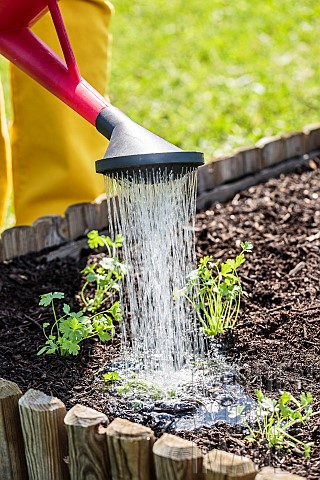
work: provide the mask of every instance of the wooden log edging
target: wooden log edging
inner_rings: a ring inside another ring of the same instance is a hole
[[[306,125],[302,131],[294,132],[287,132],[281,135],[270,137],[265,137],[259,140],[256,145],[238,149],[232,155],[214,159],[214,160],[199,168],[198,183],[198,197],[222,185],[238,181],[243,178],[256,174],[261,171],[284,162],[291,160],[291,167],[297,161],[301,160],[304,155],[315,156],[320,147],[320,123],[313,123],[315,124]],[[278,175],[276,170],[274,176]]]
[[[206,455],[204,462],[204,471],[207,480],[219,480],[222,478],[235,478],[238,480],[255,480],[257,472],[254,463],[249,458],[235,455],[230,453],[214,449]]]
[[[107,227],[108,223],[108,217],[104,218],[100,212],[106,212],[107,199],[99,203],[81,203],[69,206],[65,212],[65,216],[53,215],[38,218],[31,226],[16,226],[3,231],[0,240],[0,261],[7,260],[23,255],[34,252],[39,252],[45,248],[56,247],[76,239],[84,235],[89,231],[93,229],[101,230]]]
[[[203,456],[199,449],[194,442],[188,441],[170,434],[164,433],[160,439],[155,444],[153,450],[153,456],[155,468],[155,476],[156,480],[168,479],[181,480],[203,480]]]
[[[19,387],[11,381],[0,379],[0,480],[7,480],[125,480],[290,480],[303,480],[302,477],[269,467],[257,472],[253,462],[247,458],[218,450],[214,450],[203,456],[198,447],[193,442],[168,434],[163,434],[157,442],[151,429],[122,419],[116,419],[105,429],[108,420],[105,415],[85,406],[76,405],[67,414],[63,403],[59,399],[31,389],[22,396]],[[22,442],[22,434],[24,439],[24,446]]]
[[[68,434],[69,454],[69,462],[70,480],[77,480],[88,477],[92,480],[111,480],[107,443],[105,437],[108,420],[105,414],[98,412],[93,409],[77,404],[67,413],[64,419]]]
[[[277,176],[281,173],[287,173],[293,170],[298,166],[306,164],[320,154],[320,122],[304,126],[302,131],[285,133],[277,136],[262,138],[253,146],[238,149],[232,155],[214,159],[198,169],[198,188],[197,209],[201,210],[216,202],[224,202],[232,198],[239,191]],[[0,261],[7,260],[33,252],[38,252],[49,247],[55,247],[82,237],[89,231],[93,229],[101,230],[108,227],[108,202],[103,196],[95,202],[74,204],[68,207],[63,216],[53,215],[39,218],[30,226],[19,226],[5,230],[0,237]]]
[[[113,480],[121,480],[125,478],[139,480],[152,480],[154,476],[152,458],[152,448],[155,441],[154,435],[151,429],[142,425],[136,424],[124,419],[116,418],[108,427],[106,431],[108,448],[109,454],[111,475]]]
[[[28,480],[27,467],[20,420],[19,415],[18,401],[22,395],[21,389],[14,383],[0,378],[0,468],[0,478],[3,480]]]
[[[265,168],[251,175],[245,176],[239,180],[217,186],[208,191],[203,191],[197,198],[197,209],[202,210],[208,208],[215,203],[219,202],[222,203],[231,200],[237,193],[250,187],[276,177],[283,173],[290,173],[300,166],[308,165],[312,159],[320,157],[320,150],[316,150],[316,151],[306,154],[301,157],[296,157],[274,165],[271,167]],[[214,165],[210,175],[214,176]],[[205,166],[199,169],[205,168]]]
[[[265,467],[258,473],[255,480],[305,480],[305,477],[303,477],[296,475],[289,474],[289,473],[279,469],[275,469],[271,467]]]
[[[20,418],[23,435],[29,478],[33,480],[69,480],[69,473],[66,459],[68,454],[67,441],[67,434],[63,422],[66,412],[65,404],[60,400],[36,390],[30,389],[19,400],[19,406]]]

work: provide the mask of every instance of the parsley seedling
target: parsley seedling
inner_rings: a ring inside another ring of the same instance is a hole
[[[261,390],[255,390],[258,404],[255,412],[256,428],[252,427],[246,421],[245,423],[249,430],[250,434],[247,439],[252,443],[256,442],[267,441],[269,447],[274,447],[278,449],[286,448],[289,452],[292,448],[300,445],[304,450],[305,457],[309,458],[311,447],[315,444],[312,442],[304,442],[293,435],[290,431],[295,425],[307,423],[312,417],[320,414],[320,411],[314,412],[311,405],[313,398],[310,393],[301,393],[298,401],[293,395],[288,392],[284,391],[277,401],[265,396]]]
[[[84,310],[88,312],[96,312],[101,308],[106,300],[112,300],[115,292],[119,292],[121,283],[126,272],[126,266],[120,261],[116,255],[116,251],[122,246],[123,238],[120,234],[116,236],[115,242],[109,237],[104,235],[100,235],[96,229],[88,233],[88,244],[90,248],[96,248],[100,246],[106,247],[108,256],[104,258],[99,262],[85,267],[82,271],[86,279],[81,291],[81,298],[85,306]],[[94,285],[94,295],[89,296],[87,292],[91,285]]]
[[[115,302],[110,308],[90,316],[85,315],[84,311],[73,312],[68,304],[63,304],[63,309],[64,315],[60,317],[57,316],[55,308],[54,300],[64,298],[64,293],[60,292],[53,292],[41,295],[39,305],[43,306],[47,306],[51,305],[54,320],[52,324],[47,322],[43,324],[43,331],[46,341],[43,347],[38,351],[37,355],[46,354],[58,354],[62,356],[77,355],[80,349],[80,341],[97,335],[102,342],[109,340],[115,333],[114,321],[119,322],[121,319],[121,314],[119,302]]]
[[[103,375],[104,381],[106,386],[109,386],[114,383],[118,381],[119,379],[119,375],[117,372],[113,371],[109,372],[108,372],[104,374]]]
[[[251,242],[241,242],[241,253],[234,259],[227,259],[224,264],[219,260],[215,262],[208,256],[201,259],[197,269],[192,272],[188,275],[187,283],[185,287],[174,293],[186,298],[192,305],[201,323],[203,332],[209,336],[214,336],[225,333],[227,329],[233,329],[237,321],[240,307],[240,300],[242,295],[248,295],[242,288],[240,279],[236,270],[245,262],[245,253],[251,252],[253,247]]]

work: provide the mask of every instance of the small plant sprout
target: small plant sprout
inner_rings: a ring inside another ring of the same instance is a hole
[[[124,240],[124,238],[121,234],[117,234],[115,241],[113,241],[110,237],[103,235],[99,234],[98,230],[93,230],[87,234],[88,240],[88,244],[91,249],[98,248],[99,246],[106,247],[109,257],[115,257],[117,249],[121,248]]]
[[[245,262],[245,254],[252,252],[253,247],[251,242],[241,242],[241,253],[234,259],[228,259],[223,263],[219,260],[213,262],[210,256],[206,256],[201,259],[197,269],[191,272],[188,276],[186,286],[174,294],[186,297],[194,309],[201,323],[203,332],[209,336],[215,336],[219,334],[223,334],[229,329],[233,329],[237,321],[240,307],[240,300],[242,295],[248,295],[242,288],[240,279],[237,272],[238,268]]]
[[[104,374],[103,373],[103,378],[106,386],[108,387],[112,384],[118,381],[119,379],[119,375],[117,372],[111,371],[112,372],[108,372]]]
[[[117,250],[122,246],[123,238],[119,233],[113,242],[110,237],[104,235],[100,235],[96,229],[88,233],[88,245],[92,248],[96,248],[100,246],[107,248],[108,257],[103,258],[100,262],[87,266],[80,272],[84,275],[86,280],[81,291],[81,298],[85,306],[84,310],[88,312],[95,312],[100,309],[106,300],[111,300],[116,292],[119,292],[121,283],[126,272],[126,266],[120,261],[116,255]],[[89,296],[88,290],[91,290],[92,284],[94,287],[94,294]]]
[[[128,397],[133,397],[140,400],[159,400],[165,398],[173,398],[177,393],[173,390],[164,390],[154,382],[143,380],[139,378],[136,374],[132,373],[126,378],[121,379],[119,374],[115,381],[109,377],[109,374],[113,374],[117,372],[109,372],[103,376],[107,387],[110,387],[112,382],[117,381],[118,385],[116,388],[116,393]]]
[[[97,335],[102,342],[109,340],[115,333],[114,321],[119,322],[121,319],[121,314],[119,302],[115,302],[110,308],[90,316],[85,315],[84,311],[73,312],[68,304],[63,305],[64,316],[57,316],[54,302],[55,300],[64,298],[64,293],[60,292],[54,292],[41,295],[39,305],[44,306],[51,306],[54,319],[52,325],[48,322],[43,324],[43,332],[46,339],[45,345],[38,351],[37,355],[46,354],[58,354],[62,356],[77,355],[80,349],[80,341]]]
[[[301,393],[298,401],[293,395],[288,392],[284,391],[277,401],[265,396],[261,390],[255,390],[258,404],[255,413],[256,428],[252,427],[246,421],[245,423],[250,433],[248,440],[253,443],[256,442],[266,441],[270,447],[281,449],[285,448],[289,451],[293,448],[299,446],[303,448],[305,456],[309,459],[311,447],[315,444],[312,442],[304,442],[296,437],[291,431],[295,426],[307,423],[312,417],[320,414],[320,411],[314,412],[311,405],[313,398],[310,393]]]

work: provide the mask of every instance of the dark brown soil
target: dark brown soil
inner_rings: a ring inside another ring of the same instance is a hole
[[[270,181],[238,194],[229,204],[217,204],[210,210],[198,214],[196,228],[198,256],[211,255],[215,258],[226,258],[238,252],[240,241],[249,240],[255,245],[240,273],[243,284],[250,296],[243,301],[237,329],[224,338],[227,356],[240,365],[241,381],[250,395],[259,387],[270,396],[278,396],[279,390],[285,389],[296,395],[303,391],[312,393],[315,398],[315,408],[320,409],[320,193],[319,185],[320,172],[315,162],[308,169]],[[110,405],[94,379],[103,365],[117,354],[119,341],[115,339],[108,344],[101,344],[93,339],[84,343],[80,355],[74,358],[35,355],[43,343],[41,324],[50,318],[49,310],[38,306],[39,295],[52,291],[64,291],[67,302],[75,308],[81,304],[79,293],[82,280],[79,272],[86,263],[89,252],[84,250],[79,261],[68,259],[55,260],[49,263],[40,255],[30,255],[0,264],[0,376],[16,382],[24,393],[30,387],[59,397],[69,408],[77,403],[85,404],[108,414],[111,418],[115,415],[133,418],[123,405]],[[259,466],[268,465],[278,466],[313,480],[320,479],[320,417],[314,417],[313,421],[301,427],[300,438],[304,441],[315,441],[309,461],[298,448],[289,454],[282,451],[271,451],[265,446],[253,446],[246,441],[246,433],[239,428],[222,425],[178,434],[195,441],[205,451],[218,448],[250,456]]]

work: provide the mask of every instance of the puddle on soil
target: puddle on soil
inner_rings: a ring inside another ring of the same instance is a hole
[[[249,421],[255,408],[255,401],[247,395],[237,381],[236,367],[231,367],[227,365],[221,354],[217,354],[216,346],[208,359],[199,359],[195,361],[189,361],[187,366],[178,371],[168,371],[164,377],[157,372],[143,376],[141,366],[127,360],[121,360],[107,364],[97,379],[100,383],[104,373],[117,371],[120,380],[111,385],[105,392],[112,404],[130,419],[146,425],[157,430],[170,431],[194,430],[203,426],[213,426],[218,423],[222,423],[244,425],[244,421]],[[135,373],[139,371],[139,377]],[[116,405],[120,402],[122,406]]]

